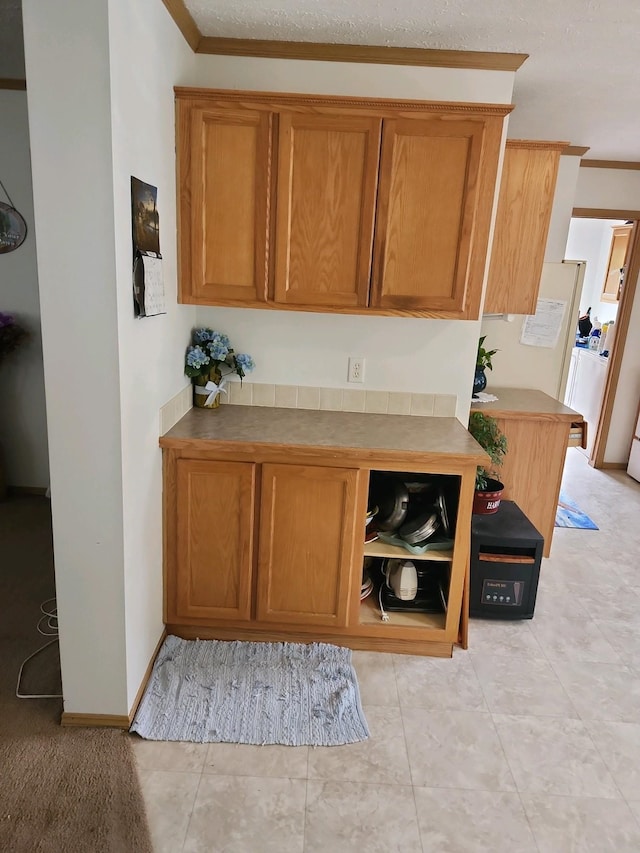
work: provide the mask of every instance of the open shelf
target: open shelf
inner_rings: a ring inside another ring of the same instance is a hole
[[[388,544],[378,540],[364,544],[364,556],[384,558],[395,558],[416,561],[424,560],[427,561],[451,561],[454,553],[450,550],[445,551],[429,550],[422,554],[413,554],[404,548]]]
[[[379,626],[445,630],[446,613],[422,613],[406,611],[395,611],[389,612],[389,622],[382,622],[379,606],[377,592],[374,592],[360,603],[360,625],[374,625]]]

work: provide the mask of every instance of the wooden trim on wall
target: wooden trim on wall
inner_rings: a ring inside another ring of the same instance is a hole
[[[474,51],[442,50],[438,49],[345,44],[211,37],[203,36],[196,50],[200,54],[325,61],[441,67],[506,71],[517,71],[528,57],[529,54]],[[162,0],[168,5],[168,0]]]
[[[604,470],[626,470],[628,463],[625,462],[621,463],[607,462],[603,462],[599,467]]]
[[[610,361],[605,381],[602,406],[596,429],[594,444],[589,464],[596,468],[603,466],[613,409],[636,290],[637,280],[640,273],[640,241],[639,237],[640,227],[637,221],[631,233],[632,244],[629,256],[627,272],[616,319],[616,329],[613,350],[609,357]]]
[[[47,487],[23,486],[13,486],[9,485],[8,490],[9,494],[14,495],[29,495],[46,496],[48,489]]]
[[[79,713],[63,712],[61,719],[61,726],[68,727],[108,727],[126,729],[130,727],[128,716],[122,715],[83,714]]]
[[[575,146],[567,145],[567,147],[562,151],[562,155],[575,156],[583,156],[590,150],[590,146]]]
[[[529,140],[519,139],[506,139],[506,147],[514,149],[539,150],[559,151],[563,153],[570,143],[559,141]]]
[[[0,78],[0,89],[11,90],[26,90],[26,79],[14,78]]]
[[[586,159],[581,162],[580,167],[589,168],[611,169],[632,170],[640,170],[640,162],[634,161],[597,160],[595,159]]]
[[[202,36],[190,13],[185,5],[184,0],[162,0],[169,13],[192,50],[196,53],[202,40]]]
[[[137,693],[128,715],[129,725],[132,723],[152,672],[157,656],[167,636],[167,632],[165,627],[155,648],[143,677]]]
[[[617,209],[583,208],[575,207],[572,211],[572,217],[579,218],[606,219],[629,220],[640,220],[640,210]]]
[[[473,114],[485,116],[490,115],[503,117],[509,114],[515,107],[511,104],[497,104],[466,102],[447,102],[376,98],[366,98],[355,96],[335,96],[243,90],[213,89],[175,86],[174,91],[176,98],[192,98],[200,101],[223,102],[241,102],[245,108],[258,107],[273,109],[284,108],[301,111],[325,107],[331,110],[339,107],[375,109],[377,113],[387,108],[395,113],[400,110],[404,112],[436,112],[459,113],[467,116]]]

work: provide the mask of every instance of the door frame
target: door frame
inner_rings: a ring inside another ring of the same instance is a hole
[[[594,443],[589,461],[590,465],[596,469],[607,468],[625,468],[627,464],[605,463],[604,459],[621,367],[640,270],[640,210],[605,209],[595,208],[573,208],[572,218],[631,220],[633,224],[627,258],[627,269],[615,323],[616,329],[612,350],[609,356],[609,363]]]

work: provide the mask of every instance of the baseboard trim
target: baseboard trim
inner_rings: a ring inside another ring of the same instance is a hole
[[[139,688],[129,713],[128,720],[128,727],[130,726],[134,718],[143,695],[149,680],[159,651],[167,636],[166,628],[164,628],[160,638],[156,646],[146,670]]]
[[[15,486],[8,486],[8,493],[12,495],[33,495],[46,496],[48,489],[47,487]]]
[[[124,715],[115,715],[87,714],[68,712],[63,712],[61,719],[61,725],[65,727],[109,727],[125,729],[129,728],[129,718]]]
[[[67,727],[108,727],[124,729],[129,729],[150,677],[158,653],[167,635],[165,627],[155,648],[130,711],[128,715],[87,714],[70,712],[62,712],[61,725]]]
[[[599,469],[618,470],[626,470],[628,463],[624,462],[617,463],[615,462],[602,462]]]

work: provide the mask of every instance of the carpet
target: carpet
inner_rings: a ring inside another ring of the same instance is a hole
[[[59,699],[20,699],[15,696],[18,672],[24,659],[48,640],[36,632],[41,603],[55,595],[50,506],[48,499],[32,496],[16,496],[0,503],[0,851],[19,853],[152,853],[144,806],[128,734],[119,730],[62,728],[59,724],[63,702]],[[60,693],[60,669],[58,643],[52,644],[23,669],[22,691],[26,693]]]
[[[555,521],[555,527],[574,528],[599,530],[598,526],[592,521],[592,519],[579,509],[577,505],[566,495],[561,491],[558,504]]]
[[[321,643],[308,644],[185,640],[169,635],[157,656],[150,679],[131,728],[145,739],[174,741],[331,746],[366,740],[369,733],[361,705],[357,681],[349,649]]]

